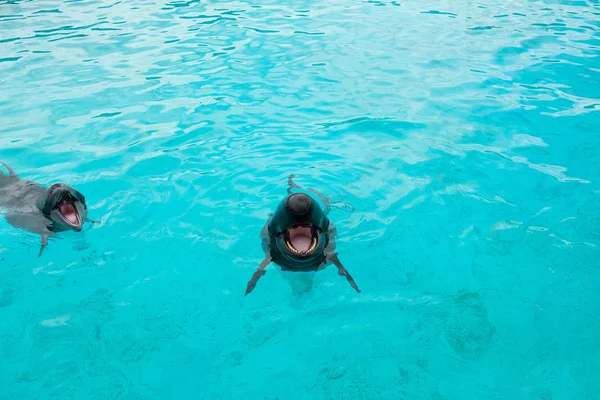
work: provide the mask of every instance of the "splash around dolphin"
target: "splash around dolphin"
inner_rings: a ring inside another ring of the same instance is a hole
[[[339,276],[345,276],[350,285],[359,293],[361,292],[354,280],[341,263],[335,250],[335,237],[337,233],[336,227],[327,217],[330,207],[329,199],[314,189],[307,189],[311,194],[300,192],[292,193],[292,189],[301,189],[293,180],[293,173],[288,179],[287,195],[280,203],[275,212],[270,215],[261,232],[262,246],[265,253],[265,258],[259,266],[248,283],[245,296],[252,292],[258,281],[266,272],[266,267],[272,262],[280,266],[283,271],[302,272],[323,270],[330,262],[337,267]],[[318,199],[324,204],[325,210],[320,205]]]
[[[6,211],[5,218],[14,227],[41,235],[41,246],[38,256],[39,257],[48,243],[48,238],[54,236],[58,232],[70,230],[78,232],[82,230],[84,222],[96,223],[87,218],[87,206],[85,198],[82,194],[70,186],[60,183],[45,188],[36,183],[20,179],[11,167],[5,163],[0,161],[8,171],[9,175],[0,172],[0,208]]]

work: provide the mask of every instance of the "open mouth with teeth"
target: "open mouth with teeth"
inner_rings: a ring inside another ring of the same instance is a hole
[[[61,215],[67,223],[73,227],[80,227],[82,223],[80,214],[75,204],[76,199],[69,193],[65,193],[62,197],[60,201],[56,204],[55,208]]]
[[[304,257],[312,255],[318,247],[319,239],[317,231],[312,224],[304,224],[300,225],[295,225],[291,226],[285,231],[284,238],[284,242],[287,249],[288,249],[292,255]]]

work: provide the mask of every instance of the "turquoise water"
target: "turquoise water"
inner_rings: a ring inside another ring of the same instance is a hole
[[[0,1],[0,155],[21,177],[45,184],[67,181],[87,196],[90,217],[102,221],[80,233],[61,233],[38,260],[39,238],[0,222],[0,399],[536,399],[597,399],[600,388],[600,9],[598,1],[297,1],[243,2],[67,1]],[[338,255],[363,291],[358,295],[332,266],[312,276],[283,273],[272,265],[252,293],[244,298],[246,283],[263,258],[259,235],[265,220],[285,194],[287,176],[293,172],[299,185],[315,187],[335,201],[348,201],[356,210],[335,207],[329,216],[338,228]]]

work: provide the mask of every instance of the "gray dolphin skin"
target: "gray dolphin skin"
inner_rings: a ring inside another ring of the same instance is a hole
[[[335,226],[327,217],[330,207],[329,199],[314,189],[306,189],[325,204],[325,210],[319,205],[311,195],[300,192],[292,193],[292,189],[302,189],[292,181],[295,175],[291,174],[288,179],[287,197],[282,200],[275,212],[270,215],[261,232],[262,246],[265,253],[265,257],[248,283],[245,296],[252,292],[258,281],[266,272],[266,267],[272,262],[280,266],[283,271],[303,272],[323,270],[330,262],[338,268],[338,275],[346,277],[350,285],[359,293],[361,292],[354,280],[341,263],[335,250],[335,237],[337,233]]]
[[[36,183],[20,179],[11,167],[5,163],[0,161],[8,171],[9,175],[0,172],[0,208],[6,211],[5,218],[14,227],[41,235],[41,247],[38,258],[48,243],[48,238],[54,236],[58,232],[70,230],[81,232],[84,222],[97,222],[87,218],[87,207],[85,199],[81,193],[69,186],[61,183],[45,188]]]

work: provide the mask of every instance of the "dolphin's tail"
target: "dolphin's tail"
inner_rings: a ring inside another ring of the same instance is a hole
[[[291,194],[292,189],[295,188],[296,188],[300,189],[301,187],[294,182],[293,179],[295,177],[294,174],[291,174],[288,178],[288,184],[289,186],[287,190],[288,195]]]
[[[356,209],[351,203],[342,201],[332,201],[334,202],[330,202],[330,207],[333,208],[342,209],[350,213],[355,211]]]
[[[315,189],[311,188],[305,189],[318,197],[325,206],[325,214],[327,214],[331,211],[332,207],[343,209],[349,212],[352,212],[356,210],[354,206],[348,202],[340,201],[330,201],[330,199]],[[293,180],[296,175],[292,174],[288,178],[288,184],[289,186],[287,190],[289,196],[294,188],[299,189],[303,188],[297,184]]]
[[[0,164],[4,165],[4,166],[8,171],[10,175],[11,176],[15,177],[19,178],[18,177],[14,170],[7,164],[1,161],[0,160]]]

